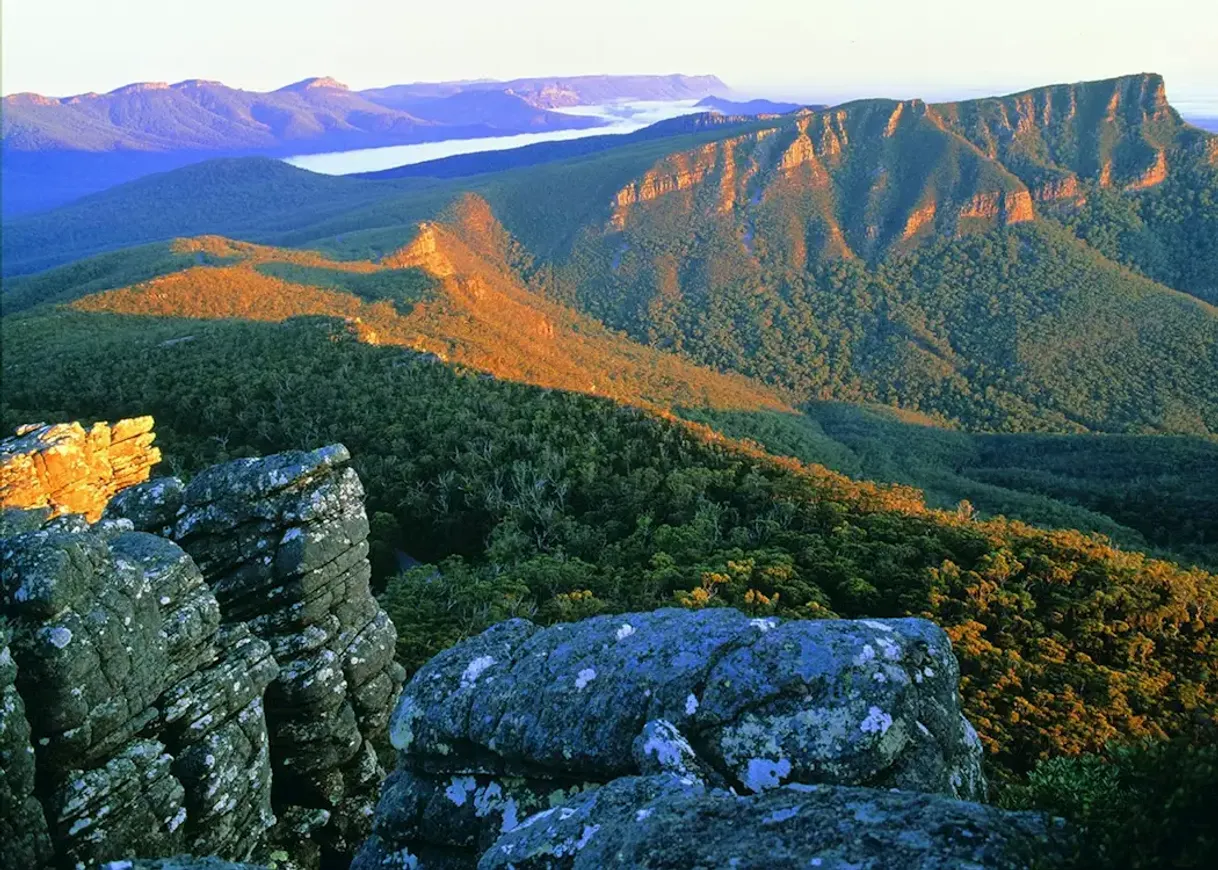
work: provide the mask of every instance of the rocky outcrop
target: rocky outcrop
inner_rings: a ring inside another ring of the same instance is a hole
[[[377,751],[403,674],[391,660],[396,633],[370,593],[363,493],[343,447],[217,465],[185,485],[169,478],[124,489],[96,524],[74,515],[50,519],[51,509],[5,513],[0,531],[0,611],[13,633],[0,655],[0,749],[5,762],[0,791],[0,866],[82,865],[187,852],[239,861],[255,856],[272,840],[286,842],[298,858],[350,851],[366,834],[381,775]]]
[[[1066,174],[1044,181],[1036,187],[1033,193],[1033,197],[1037,202],[1052,203],[1062,201],[1080,202],[1083,198],[1080,189],[1077,177],[1072,174]]]
[[[24,703],[16,687],[17,672],[8,642],[8,632],[0,626],[0,867],[37,867],[46,862],[51,854],[51,846],[44,812],[35,795],[35,757]]]
[[[931,794],[821,785],[788,785],[756,795],[740,796],[672,775],[623,778],[535,816],[503,835],[478,861],[478,870],[598,870],[605,867],[658,868],[728,867],[761,870],[861,867],[912,870],[935,867],[1016,868],[1047,865],[1066,856],[1070,838],[1062,829],[1040,814],[1011,812]]]
[[[440,248],[435,229],[430,223],[425,222],[420,225],[418,234],[412,242],[386,257],[380,265],[393,269],[411,268],[422,268],[438,278],[453,276],[456,269]]]
[[[1000,219],[1003,225],[1009,225],[1034,220],[1034,214],[1031,196],[1025,189],[1001,192],[980,193],[973,196],[959,208],[958,216],[962,219],[982,219],[989,220]]]
[[[937,795],[945,807],[951,798],[978,799],[985,795],[980,742],[957,706],[958,668],[945,633],[925,620],[799,621],[752,619],[731,610],[671,610],[594,619],[542,629],[524,620],[507,621],[439,655],[421,669],[404,690],[389,731],[399,755],[398,770],[387,780],[377,814],[376,831],[355,865],[363,870],[430,855],[437,866],[472,866],[502,835],[507,846],[532,813],[563,807],[559,820],[578,815],[604,784],[643,774],[676,782],[682,795],[728,789],[755,796],[793,784],[853,785]]]
[[[1152,163],[1128,182],[1125,186],[1125,191],[1132,191],[1143,190],[1160,184],[1167,179],[1168,167],[1166,153],[1162,150],[1157,150]]]
[[[254,641],[245,630],[221,631],[217,603],[192,561],[174,543],[132,531],[130,522],[106,521],[93,526],[70,515],[41,528],[4,538],[0,606],[15,630],[12,646],[17,688],[26,706],[37,764],[37,794],[50,829],[56,864],[92,864],[126,854],[171,854],[189,848],[242,858],[250,853],[271,823],[269,759],[260,698],[278,669],[265,643]]]
[[[20,427],[15,437],[0,439],[0,507],[23,508],[50,508],[53,516],[71,513],[84,515],[90,521],[97,520],[111,497],[122,489],[148,479],[151,468],[161,461],[160,451],[153,446],[152,417],[141,417],[119,421],[112,426],[101,421],[86,431],[79,423],[49,425],[37,424]]]

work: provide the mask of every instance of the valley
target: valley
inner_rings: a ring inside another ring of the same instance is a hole
[[[700,111],[693,100],[670,102],[651,101],[635,102],[626,101],[598,106],[580,106],[556,109],[557,113],[598,121],[604,126],[464,139],[456,138],[427,143],[284,157],[289,164],[315,172],[340,175],[373,172],[438,160],[449,156],[508,150],[544,142],[557,142],[594,136],[621,135],[644,129],[654,123]]]
[[[616,135],[584,124],[632,83],[604,77],[394,87],[347,93],[391,111],[467,117],[508,95],[544,130],[483,139],[478,153],[386,151],[376,155],[222,156],[127,181],[44,211],[4,218],[0,330],[4,351],[0,425],[155,417],[165,473],[208,483],[218,462],[254,469],[257,457],[342,443],[360,483],[358,535],[372,593],[396,628],[395,659],[411,675],[526,618],[556,636],[595,617],[657,611],[712,622],[719,607],[764,620],[930,620],[943,629],[959,662],[959,699],[999,805],[1093,819],[1077,784],[1124,776],[1119,805],[1086,833],[1112,850],[1143,796],[1161,787],[1192,808],[1206,787],[1218,705],[1218,136],[1181,118],[1160,75],[1144,73],[949,103],[868,98],[830,107],[722,99],[708,77],[648,77],[653,96],[676,114]],[[483,670],[454,670],[455,692],[469,691]],[[548,137],[521,148],[487,149],[520,135]],[[1087,846],[1105,868],[1122,866],[1120,854]],[[1193,811],[1161,810],[1172,823]]]

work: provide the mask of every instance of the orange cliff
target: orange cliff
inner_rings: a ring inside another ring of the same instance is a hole
[[[15,436],[0,440],[0,508],[49,508],[52,517],[68,514],[83,514],[90,523],[97,521],[111,498],[120,490],[147,480],[152,467],[161,461],[160,450],[154,446],[153,418],[147,416],[117,421],[112,425],[98,421],[87,432],[79,422],[20,426]]]
[[[1035,216],[1031,196],[1027,190],[1012,190],[1002,192],[980,193],[973,196],[960,207],[959,216],[962,219],[974,218],[987,219],[1001,218],[1003,225],[1009,225],[1033,220]]]

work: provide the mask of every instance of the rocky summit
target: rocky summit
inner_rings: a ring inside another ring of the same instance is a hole
[[[234,462],[202,471],[187,485],[171,478],[127,488],[95,524],[74,513],[52,518],[54,507],[26,510],[5,507],[0,535],[0,760],[0,863],[1,867],[94,866],[109,861],[190,853],[238,861],[266,854],[273,845],[286,843],[301,866],[350,853],[364,839],[383,771],[377,754],[403,674],[392,658],[396,634],[370,592],[363,491],[345,448],[338,446]]]
[[[432,659],[405,688],[389,729],[399,763],[384,785],[374,832],[353,866],[362,870],[385,867],[576,868],[606,867],[839,867],[1020,866],[1031,850],[1047,855],[1063,835],[1042,815],[1006,813],[974,802],[985,796],[979,740],[957,705],[958,668],[947,637],[936,625],[920,619],[792,621],[751,618],[727,608],[695,611],[669,609],[540,628],[525,620],[506,621]]]
[[[821,867],[1022,867],[1055,860],[1072,848],[1073,834],[1045,815],[986,807],[981,742],[958,705],[959,668],[945,631],[924,619],[786,620],[718,608],[609,615],[545,627],[518,618],[501,623],[434,656],[403,689],[394,627],[371,593],[364,491],[344,446],[333,446],[213,465],[190,479],[157,478],[121,488],[88,518],[48,503],[32,510],[3,505],[0,533],[0,867],[200,870],[253,866],[382,868]],[[393,749],[397,768],[384,775]]]

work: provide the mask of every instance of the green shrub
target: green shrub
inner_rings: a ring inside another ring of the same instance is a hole
[[[999,798],[1000,805],[1013,809],[1041,809],[1067,819],[1080,827],[1080,847],[1074,863],[1081,868],[1210,868],[1218,866],[1218,746],[1175,741],[1114,748],[1103,754],[1053,758],[1036,765],[1023,785],[1008,787]]]

